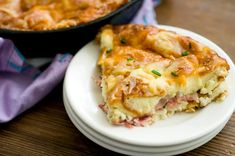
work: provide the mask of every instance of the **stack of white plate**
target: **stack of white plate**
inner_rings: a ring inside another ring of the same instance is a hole
[[[65,79],[63,92],[64,98],[64,104],[67,112],[72,122],[79,130],[82,133],[91,140],[104,147],[113,151],[129,155],[174,155],[189,151],[202,145],[209,141],[221,131],[231,116],[235,108],[235,70],[234,65],[231,60],[222,49],[207,39],[199,35],[189,31],[174,27],[168,26],[158,26],[164,29],[171,30],[183,35],[189,36],[196,40],[197,40],[213,49],[221,56],[227,60],[230,65],[230,73],[226,80],[228,87],[228,96],[223,102],[213,103],[195,113],[179,113],[165,120],[158,121],[152,125],[145,127],[140,127],[128,128],[120,126],[114,126],[109,124],[104,113],[99,109],[98,105],[103,102],[101,94],[101,90],[96,84],[94,79],[99,73],[96,64],[99,54],[99,47],[94,41],[88,44],[76,54],[68,68]]]

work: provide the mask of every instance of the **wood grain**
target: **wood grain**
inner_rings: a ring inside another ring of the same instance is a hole
[[[81,134],[73,125],[70,121],[65,111],[62,100],[62,85],[60,85],[49,95],[36,106],[18,117],[12,121],[6,124],[0,126],[0,155],[16,155],[29,156],[33,155],[37,156],[54,155],[66,155],[73,156],[78,155],[85,156],[89,155],[93,156],[104,155],[121,155],[98,146]],[[161,24],[176,26],[191,30],[205,36],[216,43],[224,49],[231,57],[235,62],[235,1],[233,0],[180,0],[163,0],[163,2],[160,6],[156,8],[158,22]],[[226,126],[216,137],[206,144],[194,150],[184,154],[185,156],[212,155],[235,155],[235,116],[234,114]]]

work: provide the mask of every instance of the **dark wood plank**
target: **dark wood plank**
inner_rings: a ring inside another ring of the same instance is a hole
[[[70,121],[65,111],[62,100],[62,89],[61,85],[36,106],[7,124],[1,125],[0,130],[0,155],[21,155],[19,156],[32,155],[40,156],[49,155],[64,155],[75,156],[79,155],[83,156],[90,155],[121,155],[103,148],[89,140],[76,129]],[[188,29],[203,35],[215,42],[225,50],[235,62],[235,35],[234,31],[235,19],[235,0],[195,0],[191,1],[187,0],[163,0],[163,3],[156,9],[159,24],[172,25]],[[198,155],[235,155],[235,116],[234,114],[226,126],[216,137],[206,144],[194,150],[184,154],[185,156]]]

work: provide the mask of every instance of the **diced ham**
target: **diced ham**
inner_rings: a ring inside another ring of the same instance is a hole
[[[103,112],[107,114],[108,112],[108,108],[106,104],[102,103],[98,105],[101,109],[102,111],[103,109]]]
[[[161,109],[165,106],[168,101],[168,98],[162,98],[158,103],[155,108],[156,110],[160,110]]]
[[[187,101],[191,102],[196,101],[197,103],[198,99],[198,95],[199,94],[195,93],[191,95],[186,95],[186,97]]]
[[[177,97],[172,97],[174,98],[169,99],[167,103],[167,107],[169,108],[173,108],[177,105],[179,100],[178,99]]]
[[[145,117],[141,117],[133,120],[134,121],[134,125],[137,126],[139,126],[144,127],[149,120],[151,120],[152,117],[150,116],[143,116]]]
[[[169,108],[173,108],[178,104],[182,103],[183,102],[198,102],[198,94],[196,93],[188,95],[186,95],[180,96],[182,95],[178,95],[174,97],[166,97],[160,100],[156,106],[155,108],[156,110],[160,110],[166,106]]]
[[[121,121],[117,123],[113,123],[116,125],[122,125],[128,128],[133,128],[133,126],[137,126],[144,127],[152,118],[152,117],[147,115],[145,116],[136,118],[130,119],[132,120],[127,120]]]

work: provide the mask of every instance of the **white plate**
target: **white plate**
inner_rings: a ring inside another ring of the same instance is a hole
[[[108,144],[112,144],[114,146],[118,148],[122,148],[123,149],[128,150],[132,149],[134,151],[150,153],[156,152],[160,153],[161,152],[172,152],[178,150],[187,148],[199,143],[204,138],[208,137],[208,135],[214,134],[212,130],[212,132],[210,132],[204,136],[192,141],[170,146],[149,146],[151,147],[145,146],[141,146],[128,144],[117,141],[107,137],[107,136],[101,134],[94,130],[81,120],[79,118],[72,109],[70,105],[70,103],[68,99],[65,91],[64,90],[63,95],[64,103],[67,111],[73,118],[78,124],[81,127],[87,132],[91,134],[91,135],[95,135],[96,138]],[[227,121],[221,125],[216,129],[219,129],[226,124]]]
[[[225,52],[215,44],[202,36],[186,30],[169,26],[158,26],[164,29],[171,30],[183,35],[189,36],[196,40],[197,40],[215,50],[221,56],[227,60],[230,65],[230,73],[226,80],[228,84],[228,90],[229,94],[225,101],[218,104],[214,103],[195,113],[190,114],[184,113],[179,113],[166,120],[160,121],[148,127],[137,127],[130,129],[119,126],[114,126],[108,123],[104,113],[98,108],[98,104],[102,102],[101,91],[96,85],[92,78],[94,75],[98,74],[96,63],[99,54],[99,50],[98,46],[95,42],[91,42],[88,44],[77,53],[71,62],[67,70],[64,83],[64,88],[66,92],[72,108],[83,122],[84,122],[98,132],[111,138],[123,142],[143,146],[163,146],[179,144],[199,138],[216,128],[230,118],[235,108],[235,92],[235,70],[234,65],[231,60]]]
[[[174,155],[183,153],[189,151],[198,147],[202,145],[210,140],[215,136],[222,130],[226,123],[226,122],[221,125],[213,131],[208,134],[205,136],[190,143],[186,143],[183,145],[178,145],[174,146],[174,150],[167,148],[165,148],[169,150],[164,151],[160,151],[161,148],[155,147],[155,151],[151,151],[150,152],[148,148],[141,147],[143,148],[137,147],[130,147],[129,145],[123,144],[122,145],[122,146],[116,144],[115,140],[110,140],[109,138],[105,138],[105,136],[101,136],[95,131],[86,126],[83,122],[79,120],[70,107],[70,105],[67,99],[65,93],[64,96],[64,102],[66,110],[71,120],[74,124],[80,131],[83,134],[87,137],[94,142],[107,149],[115,151],[119,153],[131,155],[142,156],[142,155],[151,156],[155,155],[155,156],[159,155],[163,156],[164,155]]]

